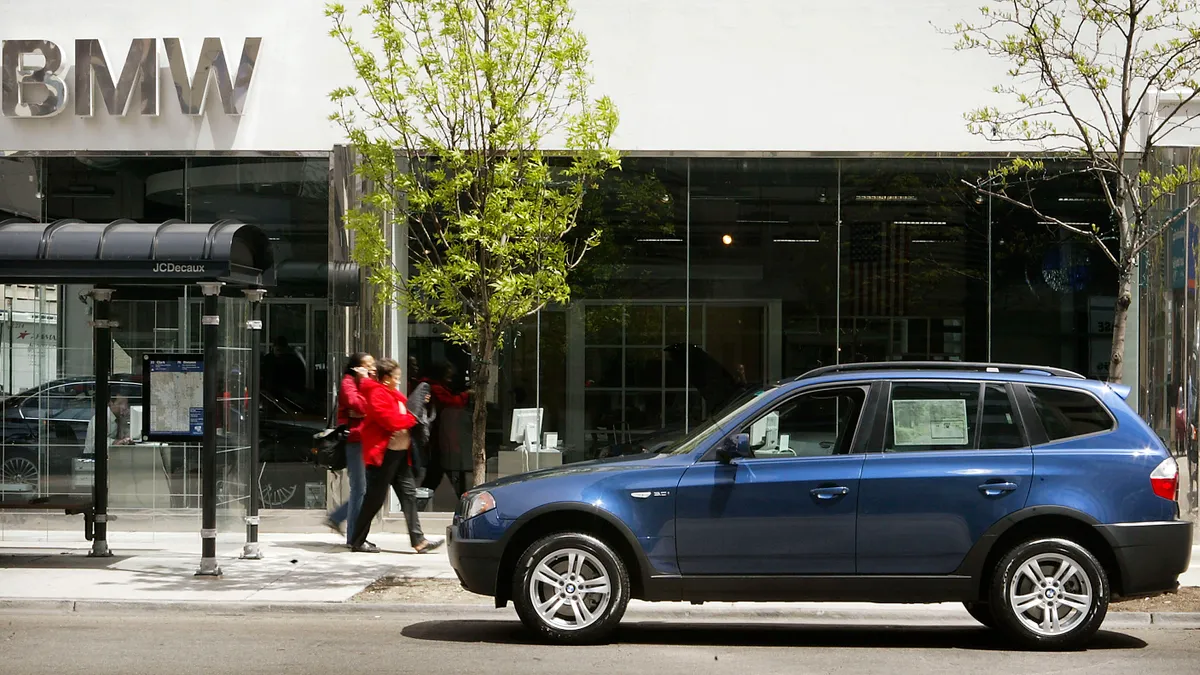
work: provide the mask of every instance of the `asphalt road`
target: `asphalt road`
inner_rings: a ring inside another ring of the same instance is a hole
[[[619,645],[569,648],[531,644],[519,624],[506,613],[456,616],[438,615],[207,615],[165,611],[134,614],[11,612],[0,617],[0,674],[19,675],[39,673],[80,674],[347,673],[368,672],[483,675],[593,672],[673,674],[726,673],[749,675],[757,673],[859,673],[920,674],[987,672],[1034,672],[1194,674],[1200,671],[1200,631],[1162,630],[1102,632],[1087,652],[1045,654],[1011,653],[988,630],[971,627],[880,627],[828,625],[632,623],[623,626]]]

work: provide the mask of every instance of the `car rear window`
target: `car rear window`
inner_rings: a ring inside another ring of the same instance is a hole
[[[1042,422],[1049,440],[1053,441],[1109,431],[1115,427],[1115,423],[1111,415],[1101,403],[1088,393],[1080,391],[1047,387],[1029,386],[1028,390],[1036,412]]]

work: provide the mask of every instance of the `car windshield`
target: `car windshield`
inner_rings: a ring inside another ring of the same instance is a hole
[[[696,426],[674,446],[663,450],[663,454],[677,455],[689,453],[697,446],[699,442],[715,430],[723,426],[738,416],[764,395],[773,391],[776,387],[756,388],[747,390],[724,407]]]

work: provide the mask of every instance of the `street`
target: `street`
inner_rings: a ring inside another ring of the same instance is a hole
[[[1046,654],[1011,652],[986,629],[963,625],[940,627],[884,627],[841,624],[804,624],[626,623],[619,644],[593,647],[552,647],[533,644],[510,612],[465,611],[461,614],[306,615],[302,614],[210,615],[168,610],[157,612],[11,612],[0,618],[0,671],[7,675],[88,673],[156,674],[163,673],[320,673],[372,671],[401,673],[528,674],[586,671],[610,673],[652,672],[658,675],[710,673],[961,673],[994,670],[1001,655],[1007,672],[1085,672],[1089,674],[1144,672],[1194,674],[1200,661],[1200,631],[1154,630],[1103,631],[1087,652]]]

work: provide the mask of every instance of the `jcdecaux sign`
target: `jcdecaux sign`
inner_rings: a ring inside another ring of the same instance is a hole
[[[132,40],[122,63],[113,61],[99,39],[75,39],[72,52],[52,41],[37,39],[3,40],[0,50],[0,116],[8,118],[49,118],[70,110],[78,117],[93,117],[101,107],[108,115],[121,117],[134,113],[143,116],[157,116],[160,111],[159,71],[161,55],[165,55],[167,70],[182,114],[192,116],[203,115],[210,81],[214,79],[222,110],[226,115],[237,116],[243,112],[261,47],[262,37],[244,38],[240,57],[233,61],[234,70],[220,38],[208,37],[200,44],[198,57],[190,59],[185,56],[185,46],[179,38],[140,38]],[[67,60],[69,54],[74,56],[73,75]]]

